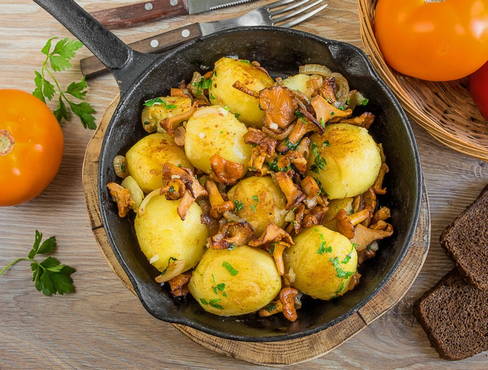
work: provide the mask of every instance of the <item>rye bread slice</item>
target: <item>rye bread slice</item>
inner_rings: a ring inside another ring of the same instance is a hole
[[[488,292],[478,289],[465,281],[460,273],[455,268],[441,279],[436,286],[424,294],[416,303],[414,307],[414,313],[427,334],[432,345],[443,358],[450,360],[460,360],[488,350]]]
[[[441,244],[455,262],[459,270],[468,280],[471,284],[475,285],[478,289],[488,290],[488,184],[483,190],[475,201],[460,215],[455,220],[442,234],[440,240]]]

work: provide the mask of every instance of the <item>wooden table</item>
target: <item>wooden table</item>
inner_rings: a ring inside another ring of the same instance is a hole
[[[145,368],[227,368],[234,367],[251,368],[249,364],[215,354],[197,345],[166,323],[153,319],[116,277],[105,262],[90,230],[81,185],[81,166],[85,147],[91,135],[75,120],[64,126],[65,140],[65,153],[60,172],[54,181],[40,197],[25,205],[0,209],[0,267],[17,256],[23,256],[31,246],[35,228],[49,235],[56,235],[60,247],[57,254],[62,261],[77,268],[78,272],[73,275],[77,289],[76,294],[60,297],[44,297],[32,288],[29,265],[19,265],[0,280],[0,368],[79,368],[83,367],[120,368],[136,367]],[[425,178],[430,198],[433,232],[431,249],[423,270],[407,296],[392,310],[342,346],[325,356],[300,366],[300,368],[351,368],[372,369],[395,368],[488,368],[488,352],[460,362],[441,361],[430,346],[426,336],[411,313],[414,300],[441,278],[453,266],[438,244],[439,233],[469,204],[488,181],[488,164],[459,154],[440,145],[415,124],[415,131],[422,157]],[[42,57],[39,51],[46,39],[52,36],[70,36],[66,30],[32,2],[27,0],[1,0],[0,12],[0,88],[16,88],[33,91],[33,71],[40,65]],[[329,0],[330,8],[299,28],[326,37],[340,39],[361,46],[358,27],[355,0]],[[105,76],[90,82],[89,100],[101,114],[118,90],[112,76]],[[162,29],[184,25],[189,19],[179,18],[116,32],[124,41],[132,41],[156,33]],[[213,14],[190,17],[191,21],[215,19],[250,9],[248,5]],[[120,1],[79,0],[81,5],[92,10],[124,3]],[[62,74],[63,84],[80,77],[76,65],[73,70]],[[78,57],[91,55],[85,48]]]

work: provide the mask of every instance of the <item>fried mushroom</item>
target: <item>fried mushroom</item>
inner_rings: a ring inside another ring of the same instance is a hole
[[[134,207],[134,202],[131,198],[129,190],[114,182],[112,182],[107,184],[107,187],[114,202],[116,202],[118,210],[118,216],[122,218],[126,217],[127,214],[130,208]]]
[[[279,172],[274,174],[274,177],[278,185],[285,196],[287,200],[286,209],[290,209],[298,203],[299,203],[306,197],[303,193],[293,181],[291,177],[285,172]]]
[[[234,203],[228,200],[226,202],[223,198],[217,186],[214,181],[208,179],[205,185],[208,192],[211,207],[210,214],[212,218],[217,219],[219,218],[226,212],[234,210]]]
[[[191,278],[192,274],[191,272],[186,272],[184,273],[179,275],[169,280],[170,291],[173,296],[176,297],[180,297],[185,296],[189,293],[188,284]]]
[[[250,241],[248,245],[252,247],[260,247],[273,242],[278,242],[282,241],[290,245],[294,245],[293,239],[291,237],[286,231],[274,224],[268,224],[264,232],[256,239]]]
[[[233,248],[239,246],[246,245],[253,235],[254,231],[252,227],[249,223],[245,222],[228,222],[222,225],[218,233],[211,237],[209,239],[208,247],[211,249],[224,249]]]
[[[359,252],[366,249],[370,244],[377,240],[380,240],[390,236],[393,234],[393,229],[391,226],[384,230],[378,230],[369,228],[361,224],[356,226],[354,236],[351,241],[355,246],[357,251]]]
[[[297,109],[297,104],[292,91],[285,87],[281,86],[275,86],[261,90],[259,97],[260,107],[265,113],[264,125],[273,131],[285,128],[295,120],[295,112]]]
[[[352,114],[352,110],[348,109],[342,110],[337,108],[321,96],[318,95],[311,99],[311,104],[315,112],[317,120],[319,121],[322,126],[329,122],[334,122],[339,120],[342,118],[348,117]]]
[[[222,184],[229,185],[235,184],[236,182],[244,176],[246,171],[244,166],[242,164],[230,161],[225,159],[218,154],[214,154],[210,159],[212,171],[211,177],[216,181]]]
[[[365,112],[358,116],[351,118],[341,120],[340,123],[345,123],[362,127],[369,129],[375,119],[375,115],[374,114],[369,112]]]

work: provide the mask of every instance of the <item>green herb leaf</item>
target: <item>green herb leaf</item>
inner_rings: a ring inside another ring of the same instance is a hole
[[[227,270],[232,276],[236,276],[238,273],[238,272],[229,262],[225,261],[224,261],[222,265],[223,267],[227,269]]]
[[[326,243],[324,236],[320,232],[320,238],[321,242],[319,247],[317,251],[317,254],[323,255],[325,253],[331,253],[332,251],[332,246],[327,246]]]
[[[89,103],[84,102],[76,104],[70,101],[69,100],[69,104],[73,113],[79,117],[84,127],[91,129],[96,129],[95,119],[94,115],[95,111]]]
[[[50,53],[52,42],[55,39],[57,39],[57,37],[53,37],[47,40],[47,41],[41,50],[42,53],[46,55],[48,55]]]
[[[253,195],[251,198],[253,201],[258,202],[259,202],[259,197],[257,195]]]
[[[285,144],[289,150],[294,150],[298,147],[299,143],[294,143],[289,140],[289,138],[286,138],[285,140]]]
[[[364,106],[365,106],[369,103],[369,99],[368,98],[364,98],[359,104],[359,105]]]
[[[88,85],[85,79],[84,78],[79,82],[73,82],[67,87],[66,92],[71,95],[79,99],[85,99],[87,92]]]
[[[52,53],[52,54],[61,56],[62,57],[68,60],[72,59],[75,55],[76,51],[80,49],[83,45],[83,43],[77,40],[71,40],[68,38],[64,38],[60,40],[59,40],[56,45]]]
[[[209,304],[209,305],[215,308],[220,309],[224,309],[224,307],[217,302],[220,302],[220,299],[212,299],[208,302]]]
[[[338,257],[333,257],[335,258],[330,258],[329,260],[333,265],[336,271],[336,276],[339,278],[347,278],[351,277],[354,273],[355,272],[350,272],[344,271],[340,265],[340,263]]]
[[[238,60],[241,62],[246,64],[250,64],[252,63],[248,60],[240,59],[242,60]]]
[[[321,157],[319,149],[316,143],[312,143],[311,146],[311,151],[314,158],[313,164],[310,168],[311,171],[317,173],[319,169],[324,169],[326,165],[326,164],[325,158]]]
[[[56,241],[55,237],[51,237],[41,243],[43,234],[36,230],[34,242],[32,248],[29,252],[27,257],[19,258],[11,262],[7,266],[0,270],[1,276],[17,263],[21,261],[30,261],[32,273],[32,280],[36,289],[44,294],[48,296],[55,294],[62,294],[74,292],[75,289],[70,275],[76,271],[74,268],[61,264],[59,260],[51,256],[47,257],[40,263],[33,258],[39,254],[49,254],[55,251],[56,247]]]
[[[271,303],[264,307],[264,311],[265,310],[270,313],[276,310],[276,304],[272,302],[273,303]]]
[[[297,111],[294,112],[294,114],[296,118],[303,118],[304,116],[305,115],[301,112],[297,110]]]
[[[53,253],[57,246],[56,239],[54,236],[45,240],[40,246],[37,251],[37,254],[48,254]]]
[[[173,109],[177,108],[177,105],[172,104],[168,104],[166,101],[159,97],[151,99],[145,101],[144,104],[146,106],[151,107],[155,105],[163,105],[165,109]]]
[[[54,114],[59,122],[61,122],[64,120],[69,120],[71,116],[70,112],[67,108],[64,102],[61,97],[60,97],[58,101],[58,105],[55,111],[54,110]]]
[[[234,200],[233,202],[235,207],[235,210],[238,211],[242,210],[244,208],[244,204],[238,200]]]
[[[232,243],[227,247],[227,250],[234,250],[236,248],[236,244]]]
[[[200,302],[204,305],[208,305],[208,301],[204,298],[200,298]]]

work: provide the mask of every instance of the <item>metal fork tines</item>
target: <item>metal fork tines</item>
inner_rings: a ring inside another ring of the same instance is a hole
[[[323,4],[325,0],[280,0],[253,10],[237,18],[227,19],[214,22],[201,23],[202,34],[206,35],[221,30],[243,26],[260,26],[265,25],[269,26],[292,27],[312,17],[327,7],[327,3]]]

